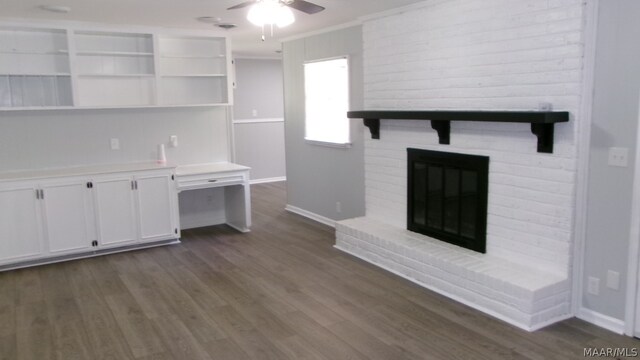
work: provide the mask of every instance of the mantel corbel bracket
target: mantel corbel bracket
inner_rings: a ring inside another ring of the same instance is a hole
[[[372,140],[373,139],[380,139],[380,119],[364,119],[364,124],[370,131]]]
[[[446,120],[431,120],[431,127],[437,131],[438,136],[439,140],[439,144],[446,144],[446,145],[450,144],[450,121]]]
[[[537,139],[537,151],[540,153],[553,153],[554,137],[554,123],[531,123],[531,129],[532,133],[536,135]]]

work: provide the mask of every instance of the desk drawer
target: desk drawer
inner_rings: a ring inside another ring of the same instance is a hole
[[[223,176],[208,174],[198,175],[178,176],[178,189],[181,190],[191,189],[210,188],[234,185],[241,185],[245,183],[245,179],[243,175],[237,175]]]

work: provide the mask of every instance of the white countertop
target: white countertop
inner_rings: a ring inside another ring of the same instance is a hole
[[[145,162],[143,163],[111,164],[76,167],[45,169],[22,171],[8,172],[0,173],[0,181],[34,180],[44,178],[66,177],[75,176],[82,176],[98,174],[137,171],[167,169],[173,169],[177,166],[168,164],[161,165],[154,162]]]
[[[201,164],[183,165],[176,167],[176,175],[179,176],[197,175],[201,174],[220,173],[239,171],[247,171],[251,168],[244,166],[227,162],[218,162],[216,163],[207,163]]]

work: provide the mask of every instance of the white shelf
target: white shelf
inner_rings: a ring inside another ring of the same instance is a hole
[[[77,56],[121,56],[144,57],[151,57],[155,54],[151,53],[141,52],[130,52],[110,51],[81,51],[77,52]]]
[[[205,77],[203,78],[212,77],[225,77],[228,75],[224,74],[163,74],[162,77]]]
[[[0,73],[0,76],[71,76],[71,74],[69,73]]]
[[[74,109],[98,109],[171,107],[204,107],[227,106],[231,103],[231,78],[229,74],[230,59],[226,37],[202,35],[196,32],[162,30],[158,33],[117,32],[104,27],[97,30],[75,28],[76,24],[70,24],[68,29],[50,29],[20,25],[16,26],[0,21],[0,111]]]
[[[111,78],[126,77],[124,78],[133,77],[155,77],[155,75],[153,74],[79,74],[78,77],[98,77]]]
[[[171,59],[169,58],[180,59],[222,59],[226,58],[226,56],[221,54],[219,55],[208,56],[206,55],[192,55],[170,54],[162,54],[161,57]]]
[[[32,51],[10,50],[2,50],[4,51],[0,51],[0,55],[6,54],[27,55],[68,55],[68,50],[64,50],[42,51]]]

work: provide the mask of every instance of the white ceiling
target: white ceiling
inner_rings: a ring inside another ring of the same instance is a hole
[[[0,16],[10,18],[87,21],[92,22],[200,29],[212,28],[212,25],[198,22],[195,18],[203,16],[220,17],[222,21],[238,24],[237,28],[225,32],[233,38],[233,50],[236,55],[253,56],[277,56],[276,52],[280,47],[279,39],[346,23],[356,20],[360,16],[379,12],[422,1],[423,0],[310,0],[319,5],[323,6],[327,9],[311,16],[293,9],[297,21],[292,25],[283,29],[275,29],[274,38],[267,36],[265,43],[260,40],[261,31],[246,20],[247,8],[232,10],[225,10],[245,0],[0,0]],[[62,5],[71,7],[72,11],[67,14],[51,13],[38,8],[42,5]]]

